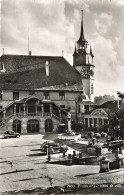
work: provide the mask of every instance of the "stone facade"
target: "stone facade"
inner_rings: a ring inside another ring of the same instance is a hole
[[[0,111],[0,126],[1,132],[5,131],[6,130],[13,130],[16,132],[24,134],[51,132],[56,131],[58,128],[59,123],[64,122],[62,121],[66,122],[66,118],[67,112],[61,108],[51,101],[49,100],[45,101],[47,100],[42,101],[38,98],[34,96],[26,98],[16,101],[13,102],[5,108]]]

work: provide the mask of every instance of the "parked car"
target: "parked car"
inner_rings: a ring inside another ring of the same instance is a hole
[[[66,152],[68,149],[69,148],[65,145],[61,146],[59,143],[51,142],[45,142],[41,145],[40,149],[41,147],[41,152],[43,152],[47,154],[51,154],[56,153]]]
[[[113,148],[111,147],[122,146],[123,148],[124,144],[124,140],[114,140],[116,141],[112,141],[109,143],[109,147],[110,147]]]
[[[20,134],[18,133],[13,132],[15,131],[5,131],[3,135],[4,138],[15,138],[20,137]]]

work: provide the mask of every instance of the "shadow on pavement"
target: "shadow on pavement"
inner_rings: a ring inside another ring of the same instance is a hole
[[[33,154],[25,155],[30,157],[37,156],[45,156],[47,154],[45,153],[37,153]]]
[[[41,151],[41,149],[32,149],[34,150],[29,150],[32,151]]]

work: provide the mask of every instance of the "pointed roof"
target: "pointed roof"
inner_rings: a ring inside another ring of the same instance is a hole
[[[78,43],[87,42],[84,36],[83,22],[83,11],[82,9],[82,13],[81,26],[80,37],[78,41],[76,42]]]
[[[75,42],[75,49],[73,55],[73,56],[77,55],[76,44]]]
[[[90,44],[90,54],[93,58],[94,57],[91,46]]]

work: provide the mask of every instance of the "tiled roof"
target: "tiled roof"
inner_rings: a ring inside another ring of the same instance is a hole
[[[107,108],[110,109],[111,112],[116,112],[118,109],[118,101],[116,100],[110,100],[100,105],[99,108],[105,108],[103,109]]]
[[[33,69],[40,68],[44,67],[45,62],[48,61],[49,61],[51,65],[54,63],[60,63],[58,62],[62,61],[63,57],[59,56],[41,56],[19,55],[11,55],[7,54],[9,55],[2,55],[0,58],[0,63],[5,65],[4,66],[5,68],[7,73],[20,72],[20,71],[29,70]]]
[[[12,67],[16,72],[9,74],[5,73],[0,74],[0,89],[5,90],[32,90],[42,88],[42,87],[53,86],[61,85],[67,83],[71,83],[71,85],[75,85],[77,82],[79,86],[80,84],[81,86],[81,77],[79,73],[67,62],[65,58],[61,57],[40,56],[33,56],[13,55],[6,55],[1,57],[4,62],[5,68]],[[47,61],[49,61],[49,77],[46,76],[45,63]],[[8,71],[11,72],[11,71],[12,70]]]

